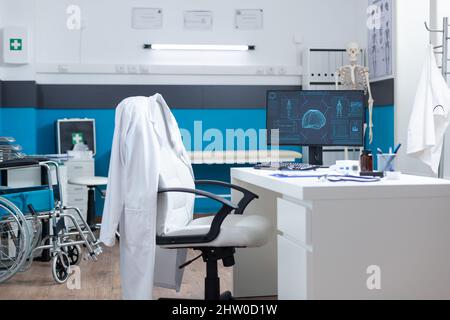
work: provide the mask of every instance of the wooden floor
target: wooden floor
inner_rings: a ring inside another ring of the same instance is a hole
[[[113,248],[104,248],[104,253],[99,257],[99,261],[95,262],[87,261],[82,261],[80,265],[81,269],[81,289],[69,290],[65,284],[60,285],[55,283],[52,277],[50,263],[38,262],[34,262],[31,269],[25,273],[21,273],[17,274],[7,282],[0,285],[0,300],[23,299],[43,300],[54,299],[80,299],[84,300],[121,299],[121,291],[119,269],[119,245]],[[204,291],[203,287],[205,272],[205,264],[201,258],[185,268],[184,276],[181,290],[178,294],[173,290],[158,288],[154,288],[154,298],[164,297],[175,298],[202,299]],[[220,264],[219,272],[221,280],[221,290],[224,291],[228,290],[232,291],[232,268],[225,268]],[[194,257],[197,252],[189,251],[188,258]]]

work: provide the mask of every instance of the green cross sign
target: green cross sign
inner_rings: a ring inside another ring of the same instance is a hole
[[[11,38],[9,42],[10,44],[10,50],[13,51],[22,51],[23,48],[22,39],[18,38]]]
[[[75,132],[77,133],[72,133],[72,144],[75,145],[79,143],[83,143],[84,141],[83,133]]]

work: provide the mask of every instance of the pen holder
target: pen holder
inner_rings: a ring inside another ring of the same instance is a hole
[[[378,163],[377,167],[379,172],[383,171],[386,172],[392,172],[396,171],[396,154],[378,154],[377,157]],[[390,162],[389,165],[388,164],[387,166],[388,162]]]

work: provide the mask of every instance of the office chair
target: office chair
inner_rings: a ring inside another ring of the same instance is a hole
[[[190,166],[178,156],[172,148],[174,132],[169,132],[168,118],[173,116],[158,110],[155,114],[157,123],[161,125],[160,136],[160,151],[162,162],[159,179],[157,209],[157,231],[156,244],[165,249],[193,249],[202,252],[198,257],[181,265],[179,268],[183,268],[202,256],[206,264],[205,295],[206,300],[232,299],[230,291],[220,295],[220,280],[218,274],[218,261],[222,259],[224,267],[232,267],[235,262],[234,258],[235,248],[245,248],[262,246],[267,243],[270,232],[270,222],[263,217],[255,215],[245,215],[245,210],[252,200],[258,199],[257,195],[241,187],[224,182],[206,180],[194,181]],[[193,210],[195,195],[209,198],[221,204],[220,210],[213,216],[193,219]],[[236,204],[209,192],[195,189],[196,185],[208,185],[229,188],[242,193],[242,199]],[[178,130],[177,134],[182,141]]]
[[[200,255],[180,266],[182,268],[202,257],[206,265],[205,292],[205,300],[232,300],[232,295],[229,291],[220,295],[220,280],[218,274],[218,261],[222,259],[224,267],[232,267],[235,263],[234,256],[235,248],[259,247],[267,243],[270,232],[269,222],[263,217],[252,215],[246,216],[242,214],[250,202],[259,197],[255,194],[241,187],[224,182],[203,180],[195,181],[195,185],[213,185],[227,187],[241,192],[243,196],[237,205],[227,200],[205,191],[185,188],[167,188],[159,190],[160,194],[177,192],[193,194],[206,197],[222,204],[221,209],[213,216],[195,219],[184,227],[157,237],[156,242],[160,247],[168,249],[189,248],[200,251]]]

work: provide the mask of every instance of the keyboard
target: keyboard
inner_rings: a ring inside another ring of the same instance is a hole
[[[280,162],[282,163],[262,163],[255,165],[254,169],[265,170],[271,170],[292,171],[308,171],[315,170],[321,167],[322,166],[317,165],[313,165],[304,163],[284,162]]]

